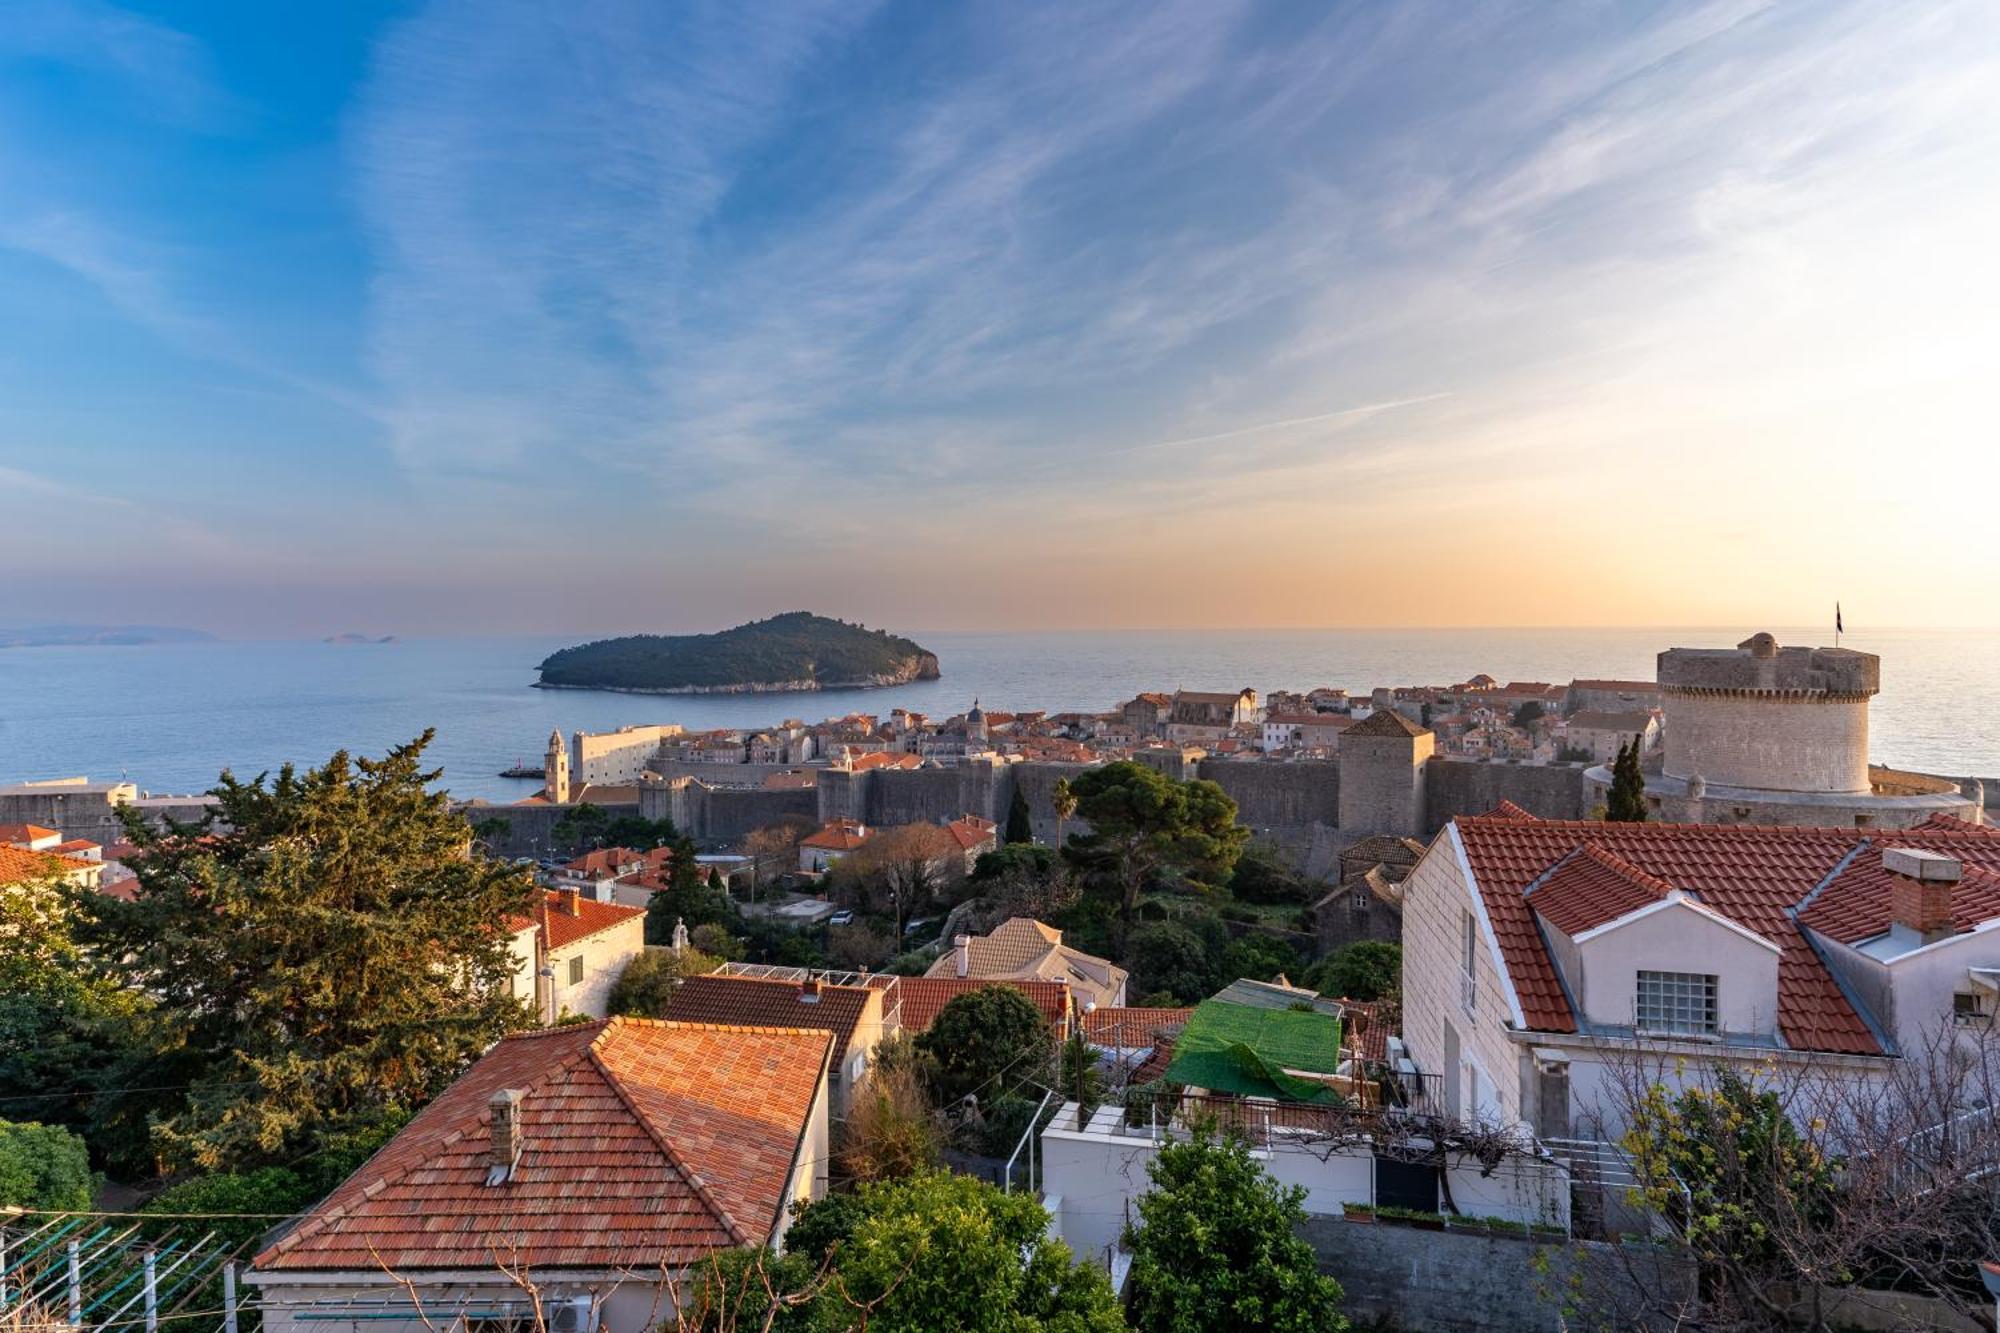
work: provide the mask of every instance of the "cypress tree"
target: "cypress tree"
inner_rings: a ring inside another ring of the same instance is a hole
[[[1621,745],[1612,769],[1612,782],[1608,796],[1606,815],[1607,821],[1640,823],[1648,820],[1644,799],[1644,778],[1640,768],[1641,737],[1635,736],[1631,742]]]
[[[1004,842],[1010,844],[1022,844],[1032,842],[1033,834],[1029,807],[1021,784],[1017,781],[1014,785],[1004,831]]]

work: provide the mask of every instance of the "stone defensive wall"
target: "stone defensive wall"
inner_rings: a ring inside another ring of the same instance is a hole
[[[1456,816],[1486,813],[1506,799],[1537,816],[1555,819],[1579,819],[1587,816],[1589,808],[1584,777],[1588,765],[1582,763],[1537,765],[1496,763],[1482,761],[1434,757],[1425,766],[1426,835],[1434,833]]]
[[[1282,762],[1204,760],[1198,767],[1198,777],[1216,782],[1237,803],[1239,823],[1278,838],[1294,832],[1298,837],[1306,837],[1314,824],[1335,825],[1338,819],[1340,772],[1337,760],[1305,760]]]
[[[207,814],[211,799],[197,796],[131,798],[107,789],[107,783],[8,789],[0,792],[0,824],[27,823],[58,830],[68,839],[85,839],[107,846],[124,840],[126,834],[118,813],[121,806],[131,809],[155,827],[164,827],[169,820],[182,823],[197,823]]]
[[[464,804],[458,807],[459,812],[476,831],[483,825],[491,825],[491,830],[483,835],[487,845],[494,855],[508,858],[524,856],[543,857],[549,855],[554,844],[553,831],[555,824],[573,807],[547,804],[523,805]],[[637,803],[617,803],[600,806],[609,818],[641,814]]]

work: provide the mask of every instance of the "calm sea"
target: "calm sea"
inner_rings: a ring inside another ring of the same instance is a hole
[[[1500,679],[1566,682],[1575,677],[1651,679],[1659,648],[1733,644],[1744,632],[1718,629],[1612,630],[1415,630],[1002,633],[911,633],[941,657],[943,679],[884,690],[795,695],[656,697],[529,688],[541,657],[574,639],[441,639],[370,645],[276,642],[0,650],[0,782],[86,774],[97,779],[125,777],[156,793],[202,791],[227,766],[243,777],[288,761],[315,763],[339,748],[372,754],[434,726],[434,756],[454,794],[510,800],[536,787],[496,775],[519,759],[537,764],[552,728],[598,730],[630,723],[679,722],[691,728],[763,724],[790,716],[813,720],[858,709],[883,714],[900,705],[942,716],[963,710],[976,697],[993,709],[1100,710],[1145,689],[1311,688],[1456,682],[1483,671]],[[2000,773],[2000,631],[1896,631],[1846,636],[1845,644],[1882,655],[1884,685],[1873,714],[1875,760],[1947,775]],[[1784,642],[1813,642],[1816,632],[1774,630]]]

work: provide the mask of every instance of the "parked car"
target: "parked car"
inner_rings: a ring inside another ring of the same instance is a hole
[[[834,913],[828,920],[828,926],[846,926],[851,925],[855,917],[855,913],[847,908]]]
[[[915,935],[935,924],[932,919],[920,919],[907,922],[903,932],[905,936]]]

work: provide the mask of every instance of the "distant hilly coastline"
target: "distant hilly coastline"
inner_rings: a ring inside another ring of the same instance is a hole
[[[0,648],[56,646],[121,646],[176,643],[217,642],[216,636],[203,631],[189,628],[140,625],[103,625],[52,624],[31,626],[0,626]]]
[[[634,635],[588,643],[554,652],[540,664],[537,687],[663,694],[799,692],[891,686],[940,677],[937,655],[908,639],[800,610],[714,633],[676,636]]]
[[[322,642],[329,644],[358,645],[392,644],[398,641],[395,635],[370,636],[354,632],[346,632],[325,637]]]

